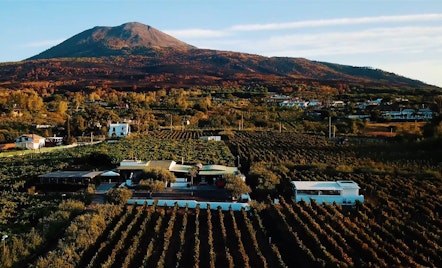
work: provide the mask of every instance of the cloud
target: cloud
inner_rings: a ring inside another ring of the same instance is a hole
[[[165,30],[164,32],[168,34],[177,38],[189,39],[198,38],[205,38],[224,37],[230,34],[229,33],[224,31],[213,30],[203,29],[187,29],[183,30]]]
[[[425,27],[392,27],[374,28],[356,31],[330,32],[324,32],[309,34],[299,34],[277,35],[268,38],[251,41],[248,45],[256,51],[253,52],[270,56],[289,56],[296,52],[297,56],[308,57],[322,55],[355,54],[362,54],[387,52],[396,54],[403,53],[420,53],[432,51],[438,51],[442,45],[442,27],[437,27],[427,26]]]
[[[250,24],[236,25],[229,28],[229,30],[234,31],[251,31],[274,30],[281,30],[305,28],[316,27],[322,27],[344,25],[366,24],[381,23],[395,23],[414,22],[442,21],[442,13],[435,13],[433,14],[422,14],[408,15],[386,16],[369,17],[351,18],[343,18],[319,20],[309,20],[292,22],[282,23],[254,24]]]
[[[48,40],[36,41],[28,43],[22,45],[22,47],[29,48],[46,47],[51,47],[56,45],[64,41],[66,39],[58,39],[54,40]]]

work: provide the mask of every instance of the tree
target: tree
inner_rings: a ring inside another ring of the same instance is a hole
[[[126,188],[111,188],[106,195],[106,200],[111,203],[114,204],[125,204],[132,196],[132,191]]]
[[[68,109],[68,103],[69,102],[65,101],[62,100],[57,103],[57,108],[56,112],[59,114],[65,114]]]
[[[226,181],[226,185],[225,188],[230,191],[231,191],[233,197],[239,198],[242,194],[250,193],[251,189],[245,182],[242,178],[236,175],[232,175],[231,174],[224,176],[224,177]]]
[[[73,100],[72,100],[75,107],[75,109],[77,112],[79,108],[83,105],[85,100],[84,96],[80,92],[76,92],[74,95]]]
[[[190,174],[191,180],[191,185],[193,188],[193,183],[194,177],[198,174],[199,168],[195,165],[196,166],[192,166],[188,171],[189,176]]]
[[[252,182],[256,187],[256,189],[268,191],[270,191],[274,190],[276,186],[279,182],[278,176],[271,171],[267,169],[267,168],[263,162],[259,162],[254,164],[253,164],[250,169],[249,175]]]
[[[162,181],[166,183],[169,182],[175,182],[176,178],[174,174],[168,170],[164,169],[157,168],[153,168],[145,171],[140,175],[140,178],[145,179],[149,179]]]
[[[163,192],[165,189],[165,182],[159,180],[155,180],[149,179],[147,180],[141,180],[138,185],[138,188],[152,191],[153,192]]]
[[[86,121],[81,115],[77,115],[74,120],[74,123],[80,135],[82,133],[86,130],[87,125],[86,127]]]

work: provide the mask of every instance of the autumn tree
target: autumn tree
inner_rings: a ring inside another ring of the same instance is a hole
[[[249,174],[250,178],[250,183],[251,185],[256,187],[257,190],[259,190],[267,192],[273,192],[278,184],[279,184],[279,181],[278,176],[266,167],[265,163],[261,162],[260,162],[252,164]]]
[[[73,97],[72,101],[75,107],[76,108],[74,109],[78,111],[79,108],[84,105],[85,98],[84,97],[82,93],[80,92],[75,92],[74,96]]]
[[[126,188],[111,188],[106,195],[106,199],[109,203],[116,204],[125,204],[132,196],[132,191]]]
[[[238,198],[243,194],[250,193],[251,189],[240,176],[239,176],[231,174],[224,176],[224,177],[226,181],[226,185],[225,188],[230,191],[231,191],[233,197]]]
[[[140,176],[140,178],[145,179],[149,179],[162,181],[167,183],[168,182],[175,182],[176,178],[174,174],[170,171],[165,169],[158,168],[155,168],[144,171]]]

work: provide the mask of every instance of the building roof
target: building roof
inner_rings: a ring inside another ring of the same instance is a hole
[[[111,123],[110,122],[109,127],[116,127],[120,126],[127,127],[130,125],[127,123]]]
[[[194,165],[186,165],[178,164],[172,160],[153,160],[145,162],[146,161],[128,160],[123,160],[117,170],[143,170],[155,168],[165,169],[172,172],[176,172],[187,173]],[[198,175],[215,175],[234,174],[238,173],[238,167],[231,167],[220,165],[202,165],[199,171]]]
[[[18,138],[22,137],[26,137],[31,138],[34,140],[32,141],[38,142],[40,140],[45,140],[45,138],[39,135],[35,134],[23,134],[18,137]]]
[[[120,176],[120,174],[116,172],[112,171],[108,171],[101,174],[102,177],[116,177]]]
[[[142,168],[147,167],[148,163],[147,161],[133,160],[124,160],[120,162],[120,166],[119,169],[126,166],[129,167],[133,168],[134,167],[140,167]]]
[[[148,161],[147,166],[149,168],[155,168],[166,169],[170,170],[176,163],[175,161],[171,160],[150,160],[152,161]]]
[[[39,178],[93,178],[103,173],[103,171],[55,171],[57,172],[53,172],[45,174],[39,176]]]
[[[352,181],[334,181],[336,182],[330,181],[292,181],[291,183],[297,191],[298,190],[333,190],[354,189],[360,189],[360,188],[357,183],[356,183]]]
[[[169,170],[172,172],[177,172],[186,173],[194,166],[190,165],[186,165],[176,164],[172,166]]]
[[[221,165],[203,165],[203,167],[199,170],[203,171],[214,170],[222,171],[225,171],[228,167]]]
[[[198,174],[201,175],[214,175],[212,176],[220,175],[235,174],[238,172],[238,168],[236,167],[231,167],[219,165],[205,165],[199,172]]]

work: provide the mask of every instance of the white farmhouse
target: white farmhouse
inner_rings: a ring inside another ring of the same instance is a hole
[[[22,147],[24,148],[33,150],[34,149],[39,149],[45,146],[45,138],[35,134],[23,134],[15,139],[15,143],[16,147]]]
[[[292,181],[291,184],[294,191],[294,198],[297,203],[303,200],[308,203],[309,203],[311,199],[315,200],[317,203],[322,204],[323,202],[330,203],[336,202],[338,204],[344,205],[348,205],[355,204],[356,201],[364,202],[364,196],[359,194],[360,187],[353,181]]]
[[[108,136],[111,137],[125,137],[129,135],[130,135],[130,127],[128,123],[110,123],[109,126]]]

